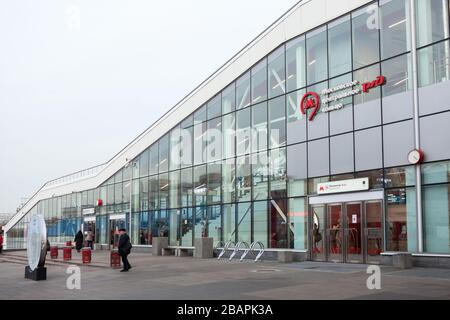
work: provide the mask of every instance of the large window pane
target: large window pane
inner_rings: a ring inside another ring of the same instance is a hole
[[[148,210],[149,190],[149,186],[148,188],[149,182],[149,178],[147,177],[143,178],[142,178],[138,181],[140,182],[139,191],[140,189],[140,194],[139,198],[141,211],[146,211]]]
[[[346,16],[337,21],[330,23],[328,27],[329,62],[329,67],[330,77],[332,77],[351,71],[352,66],[351,61],[351,33],[350,16]]]
[[[189,168],[181,170],[181,184],[180,182],[181,188],[181,206],[184,207],[188,206],[192,206],[192,198],[193,194],[192,181],[192,168]]]
[[[293,198],[289,200],[289,226],[290,248],[295,249],[302,250],[306,250],[308,245],[308,216],[307,203],[304,198]]]
[[[312,84],[326,79],[328,74],[327,43],[327,36],[326,27],[322,27],[309,33],[306,35],[307,59],[307,74],[308,84]]]
[[[414,186],[416,182],[415,170],[415,166],[410,166],[406,167],[398,167],[394,168],[386,169],[384,174],[385,188],[400,187],[410,186]]]
[[[155,143],[155,144],[151,146],[150,151],[150,174],[157,174],[159,169],[158,170],[159,164],[159,163],[158,144],[159,143]]]
[[[235,156],[235,139],[236,121],[236,117],[234,112],[229,114],[222,117],[223,147],[223,158],[229,158]]]
[[[268,68],[269,90],[269,98],[270,98],[286,93],[285,84],[286,80],[285,69],[285,50],[284,46],[282,46],[268,56]]]
[[[245,156],[243,157],[237,158],[236,167],[236,185],[237,201],[251,201],[251,173],[250,156]]]
[[[236,141],[236,152],[238,156],[243,154],[250,153],[251,141],[250,117],[250,108],[242,110],[237,112]]]
[[[417,44],[419,48],[426,45],[446,38],[449,36],[448,25],[449,21],[448,12],[448,0],[429,0],[425,1],[421,0],[415,0],[416,12],[416,28]]]
[[[386,191],[387,207],[386,217],[387,251],[415,252],[417,248],[416,206],[416,201],[415,188],[407,188],[405,189],[392,189]]]
[[[236,82],[236,109],[239,109],[247,107],[250,103],[250,72],[247,72],[247,73],[240,77]]]
[[[281,148],[272,150],[271,149],[270,156],[270,182],[271,198],[283,198],[287,196],[286,183],[286,148]]]
[[[236,208],[234,204],[228,204],[222,206],[223,221],[223,241],[228,242],[226,241],[231,241],[235,242],[236,238],[236,215],[235,208]]]
[[[222,110],[221,103],[221,95],[219,94],[217,95],[207,103],[207,114],[208,120],[212,119],[221,115]]]
[[[202,164],[206,162],[206,152],[205,152],[207,136],[206,138],[207,124],[206,122],[203,123],[201,123],[194,126],[194,165]]]
[[[169,172],[170,197],[170,208],[177,208],[181,205],[179,205],[180,185],[180,171]]]
[[[219,205],[215,206],[209,206],[207,209],[208,221],[207,219],[208,227],[208,236],[212,238],[213,238],[213,243],[216,243],[222,239],[222,220],[221,207],[222,206]]]
[[[208,204],[221,203],[221,162],[216,163],[208,164],[207,173],[207,202]]]
[[[169,182],[168,175],[167,173],[165,174],[160,174],[159,177],[159,200],[160,198],[159,204],[161,209],[164,209],[169,208],[169,192],[170,188],[169,187]]]
[[[379,31],[378,31],[380,24],[378,13],[378,6],[372,4],[352,13],[353,57],[353,64],[354,70],[379,61]]]
[[[193,135],[194,129],[193,127],[189,127],[189,128],[181,130],[180,145],[180,156],[181,166],[182,168],[190,166],[192,166],[193,162]]]
[[[270,248],[288,248],[287,233],[288,217],[287,212],[287,208],[286,204],[287,200],[283,199],[277,200],[270,200],[270,219],[269,223],[270,231],[269,229],[270,239]]]
[[[147,176],[149,173],[149,158],[150,152],[148,148],[147,150],[143,152],[140,156],[140,167],[139,165],[140,173],[140,177],[145,176]]]
[[[268,152],[262,152],[258,154],[252,154],[252,173],[253,195],[253,200],[259,200],[268,198],[268,191],[269,169]]]
[[[379,63],[375,65],[371,66],[354,72],[353,79],[359,81],[360,83],[364,83],[375,80],[380,74],[380,68]],[[354,104],[356,105],[368,102],[373,100],[380,99],[381,95],[381,87],[377,87],[372,89],[367,93],[356,95],[354,97]],[[389,78],[387,81],[391,81]]]
[[[235,84],[234,82],[222,91],[222,114],[226,114],[234,111],[235,110],[236,102],[236,91]]]
[[[419,87],[422,87],[446,81],[450,80],[450,41],[445,41],[432,46],[427,47],[422,49],[418,51],[418,67]]]
[[[165,136],[159,140],[159,172],[164,172],[168,171],[169,165],[169,135]]]
[[[180,145],[181,139],[181,131],[179,126],[178,126],[170,132],[170,164],[170,170],[180,169],[181,149],[180,151],[181,143]]]
[[[409,9],[409,0],[380,0],[381,23],[382,21],[381,30],[381,55],[382,59],[386,59],[410,50],[410,40],[409,32],[410,34]]]
[[[250,202],[248,203],[242,203],[238,204],[237,223],[237,239],[239,243],[239,241],[246,242],[251,245],[251,227],[252,207]]]
[[[252,78],[251,84],[252,88],[252,104],[258,103],[267,99],[267,61],[268,60],[264,59],[259,63],[254,67],[251,69]]]
[[[444,161],[446,162],[441,162],[425,164],[421,167],[422,171],[423,183],[426,184],[447,183],[450,182],[450,161]]]
[[[276,98],[269,101],[268,111],[269,113],[269,147],[274,148],[286,145],[286,116],[285,99],[285,95],[280,97]]]
[[[192,209],[190,208],[182,208],[181,211],[181,246],[192,246],[193,244],[193,222]]]
[[[424,187],[423,194],[424,192],[424,238],[425,252],[432,253],[441,253],[446,254],[450,253],[450,192],[450,186],[448,183],[443,185],[429,186]]]
[[[305,37],[301,36],[286,44],[286,64],[287,86],[287,91],[289,92],[306,86],[306,60]]]
[[[255,152],[267,149],[267,102],[263,102],[252,107],[252,151]]]
[[[410,53],[384,62],[381,65],[381,70],[387,81],[385,85],[382,88],[383,97],[385,97],[396,94],[408,91],[412,87],[410,75]]]
[[[267,201],[258,201],[253,203],[253,242],[259,241],[263,244],[265,248],[267,248],[268,232],[268,205]]]
[[[206,121],[206,113],[207,113],[206,109],[206,105],[204,105],[198,109],[194,114],[194,124],[197,124]]]
[[[212,120],[208,121],[207,125],[206,146],[206,153],[208,162],[216,161],[222,159],[222,117],[219,117]]]
[[[306,116],[301,113],[300,108],[300,103],[303,96],[307,90],[303,89],[292,93],[286,96],[286,103],[287,125],[287,144],[292,144],[300,142],[306,141],[306,133],[307,129],[306,122]]]
[[[158,175],[153,175],[155,176],[150,176],[149,181],[149,209],[151,210],[160,208],[159,207],[159,184]]]
[[[194,205],[204,205],[206,204],[207,182],[206,169],[206,165],[204,165],[200,166],[194,167],[193,177],[194,197]]]
[[[234,202],[235,200],[235,168],[234,159],[235,158],[224,161],[224,162],[222,166],[222,185],[223,197],[222,201],[223,203],[227,203]]]

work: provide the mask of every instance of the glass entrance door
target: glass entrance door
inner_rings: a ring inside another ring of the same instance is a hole
[[[117,248],[118,246],[119,234],[119,230],[123,228],[125,228],[126,224],[124,219],[119,219],[115,220],[110,220],[110,242],[111,248]]]
[[[369,201],[365,203],[365,215],[366,217],[364,235],[365,233],[366,250],[365,254],[367,263],[373,263],[377,264],[381,262],[381,253],[383,250],[383,242],[382,219],[382,201]]]
[[[343,247],[344,239],[342,215],[342,204],[331,204],[327,206],[328,208],[327,220],[328,228],[328,242],[327,251],[328,261],[337,262],[344,262]]]
[[[346,213],[345,235],[346,253],[345,261],[351,263],[364,263],[363,245],[362,218],[362,202],[357,202],[355,203],[345,203]]]
[[[311,251],[312,255],[312,260],[317,261],[326,261],[325,241],[326,229],[325,205],[318,205],[316,206],[312,206],[312,222],[311,241],[312,247]]]

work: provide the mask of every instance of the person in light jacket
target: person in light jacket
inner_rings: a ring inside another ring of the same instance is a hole
[[[94,234],[92,230],[93,229],[89,229],[87,232],[86,236],[87,246],[91,248],[92,251],[93,249]]]

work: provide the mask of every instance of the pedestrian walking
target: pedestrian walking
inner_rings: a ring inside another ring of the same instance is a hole
[[[3,246],[3,235],[4,234],[0,233],[0,254],[2,254]]]
[[[94,234],[92,230],[93,229],[89,229],[87,232],[86,238],[87,244],[87,246],[93,250],[93,246]]]
[[[120,272],[127,272],[132,268],[127,258],[131,251],[132,246],[128,234],[126,233],[126,229],[120,229],[119,231],[120,237],[119,235],[118,250],[120,256],[121,256],[123,264],[123,268]]]
[[[75,249],[76,247],[77,252],[80,252],[83,246],[83,243],[84,239],[83,234],[81,230],[79,230],[74,239],[75,245]]]

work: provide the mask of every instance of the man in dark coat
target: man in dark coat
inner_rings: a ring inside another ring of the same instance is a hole
[[[123,264],[123,268],[120,272],[127,272],[132,268],[128,261],[128,260],[127,256],[130,254],[132,246],[130,240],[129,236],[127,234],[125,229],[120,229],[119,232],[120,235],[118,245],[118,251],[120,256],[121,256]]]
[[[74,241],[76,245],[76,249],[79,253],[83,246],[84,238],[81,230],[79,230],[75,237]]]

